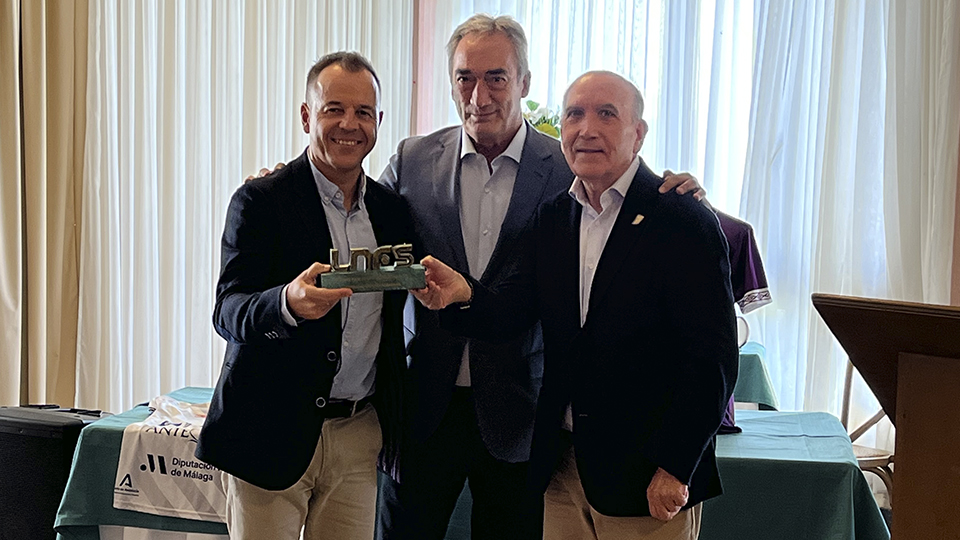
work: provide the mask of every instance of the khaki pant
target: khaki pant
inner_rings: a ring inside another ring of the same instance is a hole
[[[265,490],[225,473],[222,478],[227,502],[226,522],[231,540],[297,540],[303,527],[303,540],[369,540],[373,538],[377,495],[377,460],[382,444],[379,422],[374,406],[368,405],[351,418],[329,419],[324,422],[317,448],[307,470],[298,482],[288,489],[280,491]]]
[[[699,537],[702,503],[681,512],[669,521],[663,522],[651,517],[615,517],[602,515],[590,506],[583,491],[576,465],[572,445],[563,456],[545,493],[544,540],[695,540]],[[646,491],[646,486],[637,486],[641,490]]]

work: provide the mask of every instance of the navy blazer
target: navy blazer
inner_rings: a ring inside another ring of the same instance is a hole
[[[498,459],[510,462],[527,461],[529,454],[536,404],[541,382],[543,361],[542,336],[539,325],[534,325],[507,342],[472,341],[470,345],[470,374],[480,433],[489,452]],[[402,141],[379,180],[398,193],[409,205],[422,253],[434,255],[464,274],[469,273],[460,220],[460,173],[461,127],[457,126]],[[537,207],[568,189],[573,177],[562,155],[558,141],[543,134],[529,125],[511,198],[496,247],[480,281],[492,285],[506,275],[511,263],[510,258],[519,238],[532,226]],[[425,440],[437,429],[451,400],[466,340],[439,327],[437,314],[416,304],[416,332],[408,347],[410,358],[409,387],[411,431],[416,440]]]
[[[328,399],[341,349],[341,311],[339,303],[323,317],[290,327],[281,320],[281,289],[315,262],[328,262],[332,242],[318,190],[305,152],[283,169],[242,185],[231,198],[222,239],[221,269],[213,318],[215,329],[228,342],[222,369],[196,449],[196,457],[261,488],[279,490],[292,486],[307,469],[319,439],[325,410],[318,406],[318,398]],[[402,320],[406,291],[384,292],[382,337],[377,357],[374,402],[382,428],[386,458],[396,453],[400,424],[401,378],[405,368]],[[368,178],[364,200],[379,245],[415,242],[407,209],[398,197]]]
[[[599,513],[617,516],[649,516],[646,488],[659,466],[690,487],[689,507],[722,492],[715,457],[715,435],[737,378],[738,351],[726,245],[715,214],[692,198],[657,191],[662,180],[642,165],[630,187],[600,259],[593,281],[586,323],[580,327],[579,248],[581,206],[566,193],[541,208],[538,225],[521,245],[511,277],[492,289],[476,282],[472,308],[443,310],[443,326],[487,340],[509,335],[539,319],[543,329],[545,368],[531,455],[531,475],[538,489],[545,490],[559,458],[561,424],[567,405],[572,403],[574,415],[574,445],[580,478],[588,500]]]

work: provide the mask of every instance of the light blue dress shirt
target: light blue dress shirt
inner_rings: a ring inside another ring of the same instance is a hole
[[[359,400],[373,394],[376,370],[375,361],[379,348],[382,329],[383,292],[369,292],[356,294],[341,300],[342,334],[340,361],[339,369],[334,378],[330,395],[332,399]],[[339,188],[325,177],[311,162],[311,169],[321,197],[323,209],[334,247],[339,252],[339,264],[350,263],[350,248],[364,248],[372,250],[378,246],[364,201],[366,186],[366,175],[361,173],[358,185],[358,193],[349,212],[343,205],[343,195]],[[296,327],[296,322],[286,303],[286,287],[281,295],[281,312],[286,323]]]

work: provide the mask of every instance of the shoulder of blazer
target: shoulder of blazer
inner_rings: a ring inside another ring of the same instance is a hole
[[[520,170],[530,170],[525,167],[526,161],[532,159],[536,160],[536,169],[541,170],[545,168],[549,171],[546,179],[548,183],[547,200],[551,199],[556,194],[567,191],[574,177],[562,153],[560,142],[528,125],[528,131],[520,166]]]
[[[316,184],[308,160],[307,153],[305,150],[301,155],[291,161],[284,167],[265,176],[253,179],[244,183],[238,190],[247,190],[261,193],[267,196],[282,196],[286,194],[299,193],[306,189],[316,192]]]
[[[432,133],[426,135],[410,137],[401,141],[398,147],[398,153],[402,158],[411,154],[419,154],[423,152],[428,152],[454,144],[459,145],[461,129],[461,125],[442,128]]]
[[[549,157],[561,160],[566,163],[562,153],[561,145],[560,141],[541,132],[527,122],[526,124],[528,128],[525,145],[529,147],[542,157]]]
[[[720,229],[719,221],[713,210],[690,195],[678,195],[675,190],[662,194],[657,191],[663,179],[651,172],[642,161],[641,166],[629,190],[628,197],[639,199],[641,207],[637,209],[641,213],[648,211],[657,215],[657,220],[674,236],[695,237],[714,236]]]

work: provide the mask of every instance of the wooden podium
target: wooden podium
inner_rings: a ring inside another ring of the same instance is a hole
[[[814,294],[811,301],[878,399],[882,407],[897,429],[895,450],[892,536],[894,540],[933,539],[960,539],[960,308],[820,294]]]

